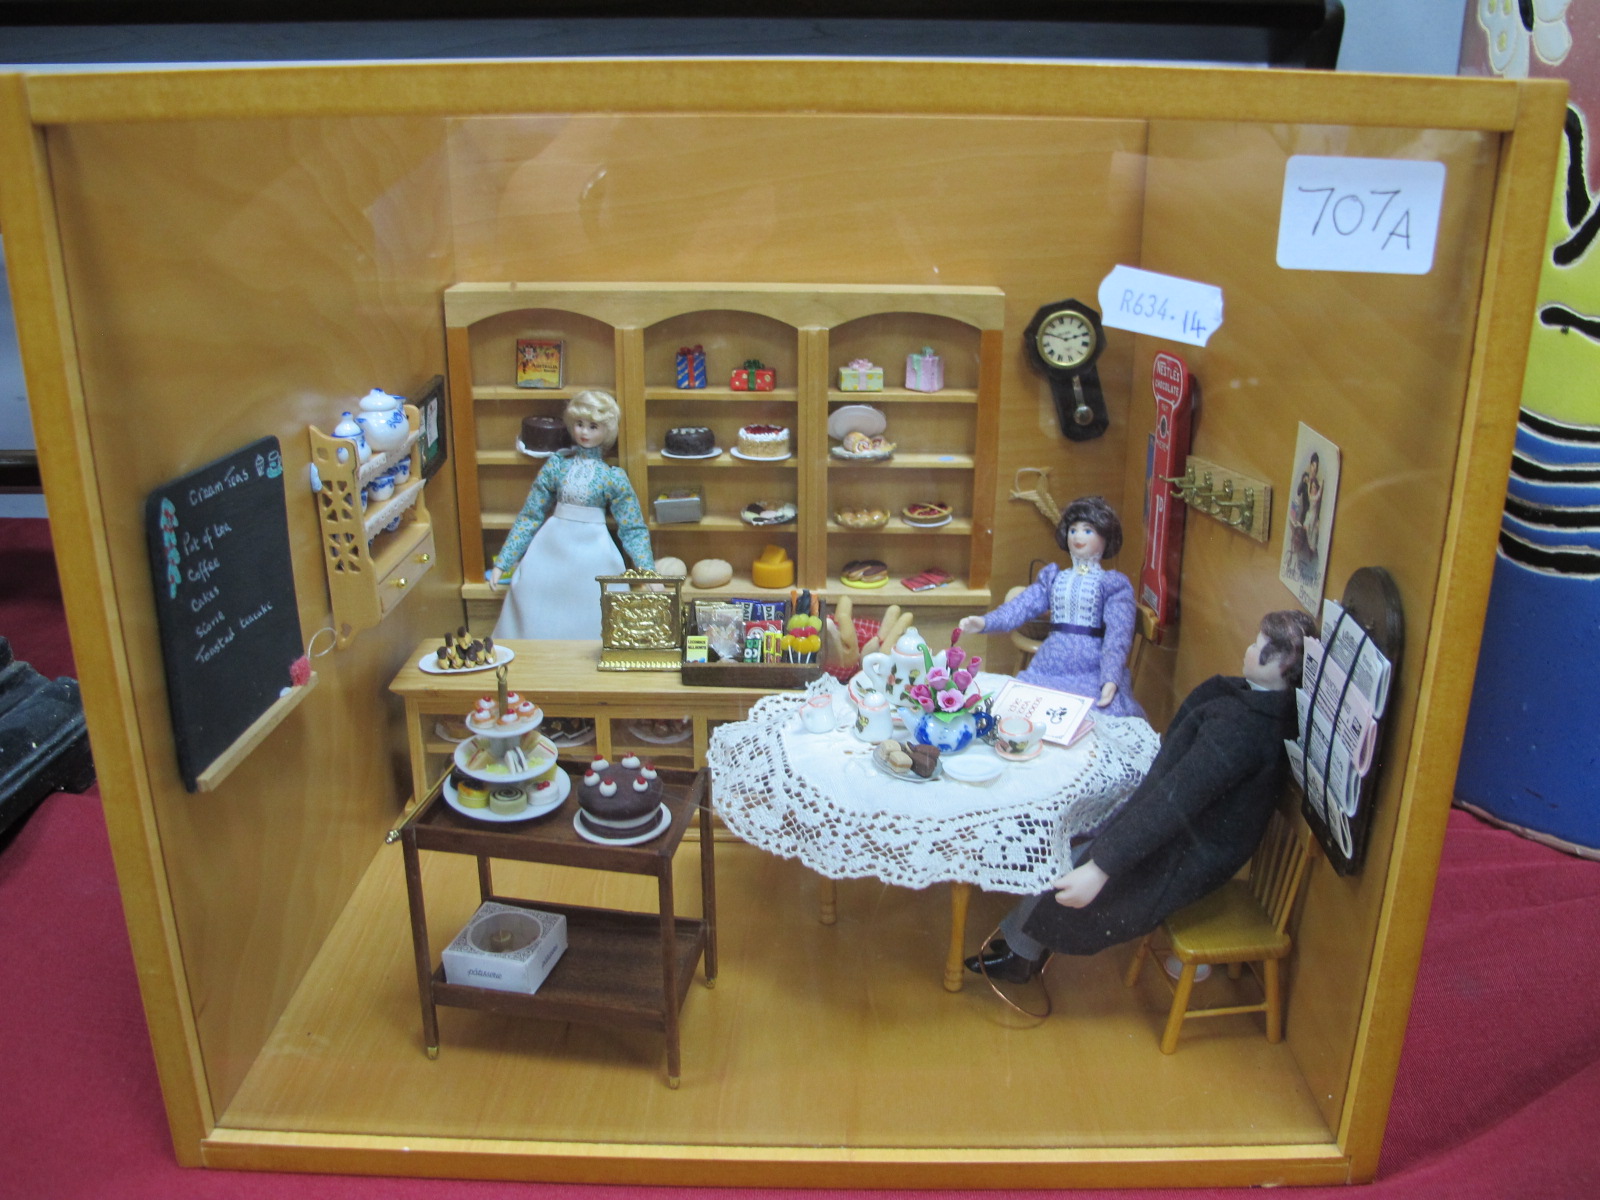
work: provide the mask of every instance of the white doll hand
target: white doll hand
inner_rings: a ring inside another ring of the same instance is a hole
[[[1055,881],[1051,886],[1057,889],[1055,899],[1058,904],[1071,908],[1084,908],[1097,897],[1110,877],[1091,860],[1085,862]]]
[[[972,634],[982,633],[986,626],[986,619],[980,615],[971,615],[961,619],[958,623],[958,627],[963,633]]]
[[[488,577],[488,581],[492,591],[499,590],[503,576],[502,570],[497,566],[491,569]]]
[[[1117,693],[1118,685],[1113,681],[1107,681],[1102,687],[1096,706],[1104,708],[1110,704]]]

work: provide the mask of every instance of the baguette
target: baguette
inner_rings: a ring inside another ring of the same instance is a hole
[[[835,615],[837,622],[835,629],[839,636],[841,647],[840,661],[842,665],[854,666],[859,662],[860,652],[853,619],[853,600],[849,595],[842,595],[835,606]]]

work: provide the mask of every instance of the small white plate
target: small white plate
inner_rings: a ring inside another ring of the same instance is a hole
[[[746,509],[740,509],[740,518],[745,524],[757,527],[768,527],[792,523],[796,518],[797,512],[796,505],[789,503],[785,503],[769,508],[776,515],[771,519],[763,519],[753,515]]]
[[[900,518],[905,525],[914,528],[937,528],[950,524],[953,518],[953,514],[944,516],[943,518],[927,522],[914,520],[907,517],[902,513]]]
[[[1003,773],[1004,764],[988,752],[942,756],[940,761],[946,774],[952,779],[966,784],[981,785],[991,783]]]
[[[688,460],[701,460],[719,457],[723,451],[719,448],[715,448],[711,451],[699,454],[679,454],[668,451],[663,448],[660,452],[662,457],[671,459]]]
[[[841,440],[850,432],[861,432],[870,437],[882,435],[887,425],[886,416],[882,411],[872,406],[863,404],[846,404],[835,410],[829,415],[827,427],[828,436],[836,440]]]
[[[785,461],[792,457],[792,452],[779,456],[755,456],[742,453],[736,448],[729,450],[730,455],[741,460],[758,463],[775,463]]]
[[[637,723],[629,723],[628,728],[630,733],[641,741],[652,744],[665,745],[677,744],[692,738],[693,730],[692,724],[685,721],[683,728],[679,732],[667,737],[658,736],[647,731]]]
[[[464,806],[459,800],[453,781],[447,776],[444,781],[443,792],[446,801],[455,811],[468,818],[494,823],[510,823],[532,819],[549,813],[560,807],[571,791],[571,780],[565,771],[560,771],[552,783],[553,798],[535,803],[531,801],[525,809],[513,814],[499,814],[486,807],[481,809]]]
[[[930,783],[940,779],[945,772],[945,756],[941,754],[935,765],[932,776],[924,777],[916,774],[913,770],[899,771],[890,766],[880,743],[873,750],[871,760],[874,766],[879,772],[899,781],[920,784]]]
[[[431,652],[423,656],[416,665],[425,673],[443,675],[472,673],[496,668],[513,660],[515,656],[515,650],[502,645],[496,645],[495,662],[470,667],[448,669],[437,666],[437,652]]]
[[[575,831],[585,839],[601,845],[624,846],[640,845],[650,841],[661,835],[672,822],[672,812],[662,803],[656,825],[642,833],[629,838],[621,839],[605,837],[592,831],[585,821],[585,814],[581,806],[574,814],[573,823]]]
[[[527,449],[518,437],[515,442],[515,447],[517,451],[525,456],[536,459],[541,460],[548,458],[553,454],[559,453],[559,451],[535,451]]]
[[[830,449],[831,456],[846,461],[858,461],[863,462],[888,460],[892,458],[894,449],[893,445],[884,449],[861,452],[852,452],[841,446],[835,446]]]

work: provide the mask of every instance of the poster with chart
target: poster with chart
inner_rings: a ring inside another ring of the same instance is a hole
[[[291,683],[290,666],[303,652],[290,554],[281,450],[277,439],[269,436],[155,489],[147,499],[145,519],[155,601],[179,769],[188,790],[197,791],[199,775],[281,697]]]

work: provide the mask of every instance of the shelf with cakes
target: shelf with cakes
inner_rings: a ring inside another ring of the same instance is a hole
[[[767,545],[778,545],[795,565],[795,586],[837,590],[845,562],[864,557],[883,561],[895,581],[937,568],[959,581],[918,595],[921,604],[988,605],[1005,297],[997,288],[782,284],[560,284],[456,284],[444,293],[452,388],[474,403],[454,406],[458,445],[476,445],[471,482],[457,476],[463,529],[463,590],[474,623],[486,623],[499,599],[478,579],[520,509],[534,464],[514,444],[523,418],[555,415],[569,387],[529,400],[510,380],[516,338],[535,335],[559,340],[576,379],[611,380],[623,413],[616,460],[628,473],[644,510],[656,557],[727,561],[734,577],[716,589],[684,588],[684,596],[762,593],[751,580],[751,565]],[[831,414],[863,403],[886,409],[896,446],[879,457],[837,458],[828,428]],[[885,364],[889,385],[871,393],[844,390],[840,369],[862,358]],[[839,508],[875,506],[892,514],[883,528],[860,530],[839,522]],[[904,507],[929,502],[950,504],[951,513],[936,529],[902,522]],[[698,516],[658,520],[653,502],[697,494]],[[791,507],[793,519],[769,522],[744,519],[750,509]],[[942,378],[903,374],[913,354]],[[892,603],[897,582],[858,597]]]

